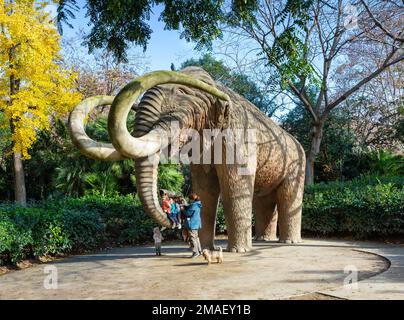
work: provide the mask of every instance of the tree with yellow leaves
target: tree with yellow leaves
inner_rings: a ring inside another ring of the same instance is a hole
[[[9,131],[10,152],[13,156],[15,195],[16,202],[25,205],[26,199],[23,165],[23,160],[30,158],[29,150],[36,139],[38,131],[50,129],[50,119],[66,114],[80,101],[81,97],[75,89],[76,74],[64,68],[61,62],[60,49],[60,37],[54,23],[45,8],[49,3],[44,1],[24,0],[0,0],[0,127]]]

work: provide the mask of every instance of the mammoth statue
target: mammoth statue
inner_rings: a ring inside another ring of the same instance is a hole
[[[222,84],[215,82],[207,72],[198,67],[188,67],[179,72],[169,71],[156,71],[137,78],[125,86],[115,97],[107,96],[97,96],[86,99],[73,110],[69,119],[69,129],[74,144],[87,156],[95,159],[117,161],[126,158],[133,158],[135,162],[135,172],[138,195],[146,213],[162,226],[170,227],[171,224],[159,205],[157,185],[157,169],[162,149],[162,133],[170,131],[170,123],[174,120],[178,122],[179,130],[179,147],[181,151],[189,137],[181,132],[191,129],[203,136],[203,130],[210,129],[220,133],[226,130],[254,130],[256,136],[252,141],[238,140],[238,148],[246,151],[245,143],[253,144],[255,155],[248,165],[252,165],[253,170],[246,174],[240,174],[238,164],[227,160],[226,142],[222,144],[222,161],[191,163],[191,168],[193,191],[200,196],[202,204],[202,227],[200,234],[202,246],[213,248],[214,244],[216,214],[219,196],[222,200],[228,235],[228,250],[232,252],[246,252],[252,248],[252,213],[255,212],[255,235],[257,239],[272,240],[277,239],[277,224],[279,228],[279,242],[296,243],[301,241],[301,215],[304,184],[305,154],[299,142],[281,128],[251,103]],[[108,120],[108,131],[112,144],[97,142],[88,137],[84,130],[84,120],[94,107],[111,104]],[[135,125],[131,135],[127,128],[127,116],[140,97],[136,109]],[[203,138],[202,149],[213,145],[215,140],[208,142]],[[170,142],[164,148],[170,148]]]

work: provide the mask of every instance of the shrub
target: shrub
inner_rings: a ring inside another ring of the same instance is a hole
[[[24,250],[25,246],[31,241],[30,234],[24,233],[19,233],[15,226],[10,220],[6,219],[2,219],[0,222],[0,264],[9,263],[13,263],[17,262],[24,257]]]
[[[352,235],[357,238],[363,238],[399,235],[404,235],[404,190],[402,178],[385,178],[361,177],[350,182],[344,183],[340,182],[336,182],[325,184],[319,184],[312,186],[306,188],[303,209],[302,229],[308,232],[325,235],[347,234]]]
[[[70,238],[61,225],[60,222],[55,222],[50,224],[44,230],[42,238],[39,238],[35,246],[34,256],[38,257],[44,255],[44,254],[55,255],[70,251],[72,249],[72,245],[73,239]]]
[[[105,239],[112,244],[137,244],[150,239],[154,222],[144,213],[143,208],[138,198],[131,195],[121,196],[117,195],[113,196],[87,195],[77,199],[71,198],[64,198],[61,204],[68,210],[86,211],[98,214],[105,226]]]
[[[57,212],[51,212],[45,209],[34,206],[25,208],[14,204],[4,204],[0,206],[0,222],[2,226],[2,236],[0,242],[0,252],[3,256],[2,260],[14,263],[26,258],[35,258],[49,254],[59,254],[71,250],[71,243],[60,225],[59,216]]]
[[[80,211],[76,210],[64,210],[60,218],[61,222],[59,226],[60,229],[62,225],[69,241],[72,243],[72,249],[75,251],[80,252],[97,248],[104,242],[106,241],[105,236],[105,226],[98,212],[84,210]]]

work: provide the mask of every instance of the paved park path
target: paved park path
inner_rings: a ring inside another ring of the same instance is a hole
[[[152,246],[117,248],[104,252],[71,257],[33,266],[27,269],[8,273],[0,277],[0,299],[281,299],[300,298],[385,299],[404,299],[404,247],[377,243],[315,240],[308,239],[299,245],[284,245],[271,242],[255,242],[253,251],[241,255],[224,253],[224,264],[207,266],[203,258],[189,259],[190,252],[184,243],[176,242],[163,245],[163,256],[156,257]],[[57,289],[46,289],[43,282],[47,283],[45,271],[46,267],[57,271]],[[358,271],[359,281],[357,288],[343,285],[354,270]],[[226,246],[225,241],[219,241],[219,245]]]

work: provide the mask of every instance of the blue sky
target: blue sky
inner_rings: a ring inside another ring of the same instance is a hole
[[[155,6],[153,9],[153,14],[151,15],[149,23],[153,32],[145,53],[147,60],[150,64],[150,69],[153,70],[169,69],[172,62],[174,63],[177,68],[187,59],[193,57],[199,57],[201,54],[193,49],[195,45],[180,38],[180,32],[164,30],[164,23],[157,21],[163,8],[162,6]],[[76,12],[76,18],[69,21],[74,26],[73,30],[66,25],[64,25],[63,31],[63,37],[68,38],[77,37],[77,32],[81,29],[87,33],[90,29],[88,23],[89,19],[85,18],[86,9],[80,9],[80,12]],[[134,46],[131,50],[135,52],[142,52],[142,48]],[[81,0],[77,2],[82,8],[85,2],[85,1]]]

